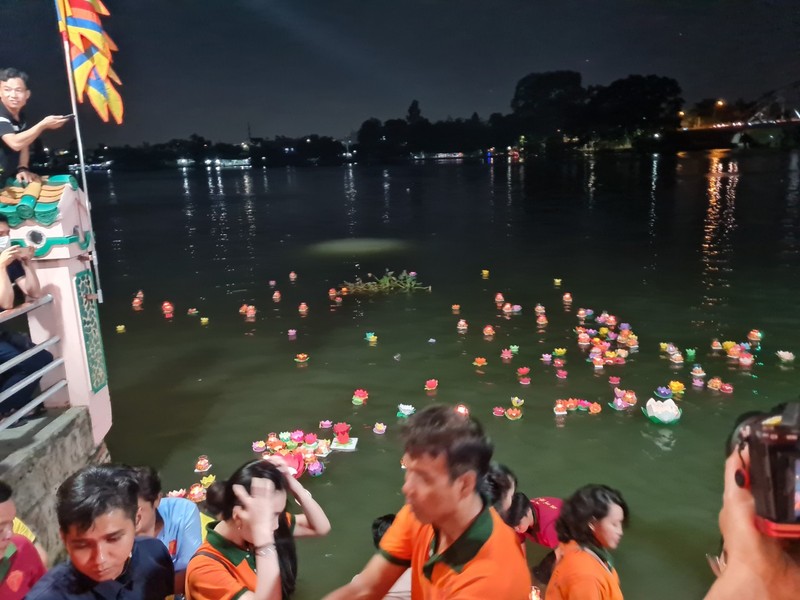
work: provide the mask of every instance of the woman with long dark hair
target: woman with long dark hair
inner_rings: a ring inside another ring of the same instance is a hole
[[[620,492],[605,485],[588,485],[579,489],[563,504],[556,528],[560,544],[556,552],[559,558],[546,591],[547,600],[584,600],[588,598],[599,600],[623,600],[618,576],[610,551],[616,549],[623,535],[623,529],[628,517],[628,508]]]
[[[297,574],[297,559],[293,535],[324,535],[330,530],[330,524],[321,508],[290,473],[286,464],[278,458],[250,461],[238,469],[225,483],[224,494],[220,508],[222,520],[209,526],[206,541],[198,550],[187,567],[186,594],[187,600],[217,600],[234,597],[243,600],[286,600],[294,592]],[[287,497],[290,492],[300,504],[304,514],[296,518],[285,511]]]

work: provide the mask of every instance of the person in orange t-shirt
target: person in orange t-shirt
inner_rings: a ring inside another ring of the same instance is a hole
[[[416,600],[485,600],[491,598],[507,600],[528,600],[531,593],[530,574],[515,532],[504,523],[496,511],[479,494],[478,485],[488,469],[493,448],[479,423],[447,406],[433,405],[413,415],[404,429],[405,452],[403,461],[406,466],[405,481],[402,490],[407,500],[381,541],[379,551],[353,581],[326,596],[324,600],[378,600],[383,598],[398,578],[410,567],[412,572],[412,597]]]
[[[588,485],[579,489],[564,503],[556,527],[561,544],[557,551],[560,556],[548,585],[546,594],[547,600],[623,600],[619,577],[613,563],[609,550],[616,549],[623,535],[623,529],[628,517],[628,508],[620,492],[604,485]]]

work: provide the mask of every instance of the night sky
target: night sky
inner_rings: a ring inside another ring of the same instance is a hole
[[[357,129],[366,118],[403,118],[412,99],[418,99],[424,116],[432,120],[508,111],[516,82],[527,73],[564,69],[582,72],[585,85],[607,83],[630,74],[655,74],[677,78],[689,103],[705,97],[752,98],[800,79],[800,1],[794,0],[132,0],[104,0],[112,14],[104,21],[107,30],[120,47],[114,63],[124,85],[121,90],[126,108],[126,123],[120,127],[102,124],[90,109],[80,110],[87,144],[156,142],[197,133],[218,141],[240,142],[246,138],[248,121],[254,136],[321,134],[342,137]],[[63,59],[52,0],[1,0],[0,66],[20,67],[31,75],[33,96],[28,106],[29,122],[49,113],[70,113]]]

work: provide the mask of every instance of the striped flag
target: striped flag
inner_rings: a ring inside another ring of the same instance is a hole
[[[111,66],[113,59],[112,53],[118,50],[117,46],[103,29],[99,18],[111,15],[101,0],[55,0],[59,24],[59,30],[68,47],[78,100],[83,103],[85,95],[104,122],[109,122],[109,115],[120,125],[123,120],[124,109],[122,99],[114,84],[121,85],[121,81]]]

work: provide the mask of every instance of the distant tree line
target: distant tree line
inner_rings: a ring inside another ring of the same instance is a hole
[[[372,117],[362,123],[354,140],[344,141],[314,134],[301,137],[252,138],[240,144],[215,143],[195,133],[187,139],[175,139],[162,143],[117,147],[98,146],[90,158],[95,161],[113,160],[116,168],[155,168],[175,165],[178,159],[190,159],[201,165],[207,160],[249,158],[253,166],[336,164],[349,161],[385,161],[406,160],[413,155],[460,152],[478,155],[493,149],[500,154],[510,147],[523,153],[588,146],[599,148],[635,147],[640,140],[651,140],[655,134],[688,126],[692,127],[747,119],[753,114],[757,103],[742,100],[724,102],[716,98],[702,100],[685,110],[681,87],[675,79],[656,75],[633,75],[613,81],[608,85],[584,86],[581,74],[572,70],[528,74],[517,83],[508,114],[494,113],[484,120],[475,112],[468,118],[450,118],[433,122],[424,117],[419,102],[413,99],[405,116],[382,121]],[[74,150],[61,157],[44,157],[39,146],[35,159],[68,162],[73,158]]]

